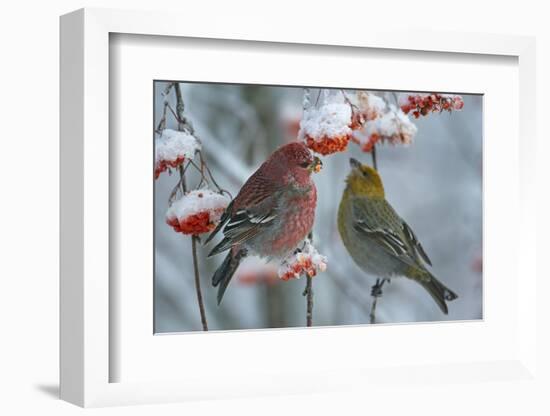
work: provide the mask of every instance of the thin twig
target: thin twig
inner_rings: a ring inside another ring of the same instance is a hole
[[[302,296],[306,296],[306,326],[310,328],[313,324],[313,296],[312,281],[312,277],[308,274],[306,274],[306,286]],[[313,240],[313,234],[311,230],[307,237],[311,244]]]
[[[160,134],[166,127],[166,110],[168,106],[168,103],[165,101],[163,108],[163,114],[161,120],[160,120],[156,131]]]
[[[382,280],[381,285],[378,279],[377,282],[372,288],[371,296],[373,297],[369,318],[370,316],[370,324],[374,324],[376,320],[376,309],[378,297],[382,295],[381,288],[385,280]],[[374,144],[371,153],[373,166],[375,170],[379,170],[377,168],[376,147],[376,144]]]
[[[376,322],[376,313],[377,301],[382,295],[382,288],[384,284],[386,281],[386,279],[377,279],[376,284],[372,286],[371,291],[372,302],[371,307],[370,316],[369,314],[370,320],[370,324],[375,324]]]
[[[194,129],[191,123],[186,118],[184,114],[185,110],[184,102],[182,96],[180,84],[179,82],[174,83],[176,98],[176,110],[177,114],[178,126],[180,130],[187,130],[189,133],[194,134]]]
[[[317,106],[322,93],[323,93],[323,89],[319,89],[319,91],[316,99],[315,106]]]
[[[196,294],[198,303],[203,331],[208,331],[208,327],[203,299],[201,290],[200,279],[197,256],[197,242],[198,238],[195,234],[192,237],[192,250],[194,271],[195,281]]]
[[[194,275],[196,293],[199,309],[203,331],[208,331],[208,327],[205,310],[201,289],[200,282],[200,276],[198,266],[197,252],[196,245],[198,237],[194,235],[191,237],[192,241],[192,252]],[[182,195],[186,195],[185,194],[187,190],[185,176],[185,170],[182,165],[179,166],[180,178],[180,184]]]
[[[176,109],[178,121],[179,125],[180,124],[184,123],[184,111],[185,109],[183,100],[181,90],[180,84],[176,82],[174,85],[175,89],[176,97]],[[184,127],[180,125],[178,128],[183,129]]]
[[[176,113],[168,104],[167,106],[177,120],[179,129],[181,130],[185,130],[194,135],[195,133],[194,128],[190,121],[186,119],[184,114],[185,110],[180,84],[176,82],[177,83],[173,83],[176,96]],[[201,151],[196,152],[199,154],[201,166],[199,168],[194,162],[190,161],[193,165],[201,174],[201,179],[199,184],[199,188],[204,181],[209,182],[208,177],[205,176],[204,169],[206,169],[211,183],[217,188],[220,193],[229,193],[220,187],[214,178],[206,162],[206,160]],[[197,138],[197,140],[201,140]]]
[[[198,237],[194,235],[191,237],[192,245],[192,254],[196,293],[203,331],[208,331],[208,327],[205,310],[200,283],[200,276],[198,266],[197,251],[196,246]],[[184,104],[179,83],[174,83],[174,88],[176,96],[176,106],[178,126],[178,130],[187,130],[193,133],[193,128],[185,118],[184,115]],[[185,169],[181,164],[179,167],[180,177],[180,183],[182,194],[184,196],[186,192]]]
[[[376,311],[377,301],[378,297],[373,297],[373,298],[371,306],[371,310],[369,316],[370,320],[370,324],[375,324],[376,322]]]
[[[171,89],[176,83],[172,82],[171,83],[167,83],[167,85],[165,89],[162,94],[164,97],[168,96],[169,93]]]
[[[183,196],[187,192],[187,188],[186,184],[185,173],[189,164],[185,167],[184,167],[182,163],[178,168],[179,169],[180,179],[179,183],[177,184],[180,186],[182,194]]]
[[[168,102],[166,105],[166,106],[170,111],[171,113],[178,123],[178,129],[180,124],[180,119],[177,113],[176,112]],[[183,130],[181,127],[180,130]]]
[[[306,287],[303,293],[304,296],[306,296],[306,326],[310,328],[313,324],[313,296],[312,281],[312,277],[306,274]]]
[[[206,159],[201,151],[198,152],[200,157],[201,163],[204,167],[209,176],[212,183],[218,190],[220,193],[224,193],[224,192],[230,195],[231,197],[231,194],[227,191],[220,187],[214,178],[212,173],[207,163],[206,164]]]
[[[344,100],[350,107],[352,111],[353,112],[359,109],[358,106],[351,102],[344,89],[342,89],[340,90],[344,98]]]
[[[395,104],[398,108],[399,106],[399,101],[397,93],[394,91],[391,92],[391,93],[395,101]]]

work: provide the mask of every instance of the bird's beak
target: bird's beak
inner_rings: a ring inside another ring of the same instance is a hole
[[[322,168],[322,162],[318,157],[314,157],[314,158],[313,162],[309,165],[308,169],[310,172],[319,173]]]
[[[361,165],[361,163],[357,160],[353,158],[350,158],[349,161],[351,168],[355,168],[360,169]]]

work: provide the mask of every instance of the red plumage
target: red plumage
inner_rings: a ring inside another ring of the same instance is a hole
[[[213,286],[221,285],[218,292],[218,303],[220,302],[227,286],[240,261],[248,254],[257,255],[266,258],[278,258],[286,256],[307,236],[313,226],[317,196],[315,185],[311,178],[311,173],[320,161],[314,157],[304,144],[296,142],[282,146],[271,155],[245,183],[222,217],[220,224],[209,237],[207,243],[223,228],[224,239],[211,251],[210,256],[230,249],[228,256],[213,276]]]
[[[255,172],[247,181],[243,186],[235,199],[233,210],[235,212],[240,208],[252,206],[270,196],[276,191],[287,185],[294,175],[303,185],[311,180],[307,167],[313,162],[313,157],[311,153],[303,143],[294,142],[283,146],[276,150]],[[299,165],[307,165],[305,168]]]

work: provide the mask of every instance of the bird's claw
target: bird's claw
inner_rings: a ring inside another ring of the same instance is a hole
[[[372,286],[371,291],[371,296],[377,298],[382,296],[382,288],[384,284],[386,281],[386,279],[377,279],[376,284]]]

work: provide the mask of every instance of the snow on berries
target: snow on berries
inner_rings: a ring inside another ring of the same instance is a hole
[[[174,228],[175,232],[180,232],[187,235],[196,235],[212,231],[218,223],[230,200],[227,196],[207,189],[200,189],[188,192],[179,199],[173,202],[166,212],[166,223]]]
[[[345,151],[351,136],[352,109],[350,105],[342,102],[338,102],[333,99],[326,99],[321,106],[317,108],[314,106],[305,108],[298,136],[299,140],[303,140],[310,149],[315,152],[324,155]]]
[[[407,115],[410,114],[415,118],[434,112],[454,111],[461,110],[465,104],[461,95],[430,93],[402,93],[396,97],[397,106],[390,104],[383,98],[376,94],[365,91],[357,91],[353,94],[346,95],[345,91],[334,93],[323,91],[324,99],[320,106],[310,104],[309,89],[305,89],[303,106],[304,112],[297,139],[304,141],[312,151],[324,155],[345,151],[350,140],[360,145],[363,151],[371,152],[377,142],[386,142],[394,145],[399,144],[410,144],[418,130]]]
[[[387,110],[387,105],[384,99],[374,94],[368,93],[364,91],[357,91],[354,102],[352,102],[353,111],[351,128],[354,130],[361,128],[366,122],[374,120],[384,114]]]
[[[441,113],[445,111],[461,110],[464,105],[464,101],[460,95],[444,94],[432,93],[428,94],[424,93],[418,93],[414,94],[410,93],[399,94],[398,103],[401,109],[405,114],[409,114],[411,111],[414,118],[419,118],[421,115],[426,116],[433,112],[437,112]]]
[[[368,152],[372,151],[374,145],[378,142],[387,142],[393,145],[400,144],[406,145],[410,144],[417,131],[417,127],[412,122],[401,110],[390,104],[389,110],[383,115],[371,121],[366,122],[362,129],[354,131],[353,140],[360,145],[363,151]]]
[[[311,243],[309,239],[305,239],[301,248],[300,247],[292,254],[283,259],[278,270],[278,275],[280,279],[286,281],[292,279],[299,279],[303,273],[304,274],[313,277],[319,272],[324,272],[327,267],[327,257],[320,254],[317,250]]]
[[[201,146],[199,140],[187,131],[179,131],[168,129],[164,129],[159,137],[155,140],[155,180],[163,172],[170,168],[176,168],[182,164],[185,159],[192,159],[196,151],[200,150]]]

